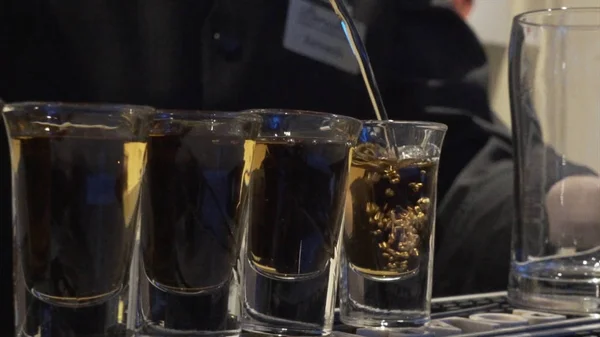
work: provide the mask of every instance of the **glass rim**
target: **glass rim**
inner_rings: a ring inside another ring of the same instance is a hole
[[[241,111],[241,113],[254,114],[258,115],[271,113],[272,114],[276,114],[290,116],[309,116],[327,118],[335,118],[337,119],[360,123],[362,124],[362,121],[356,118],[343,115],[334,114],[330,113],[313,111],[310,110],[294,109],[263,108],[265,109],[250,109]]]
[[[364,126],[370,126],[380,124],[381,126],[390,125],[396,125],[400,126],[404,125],[409,126],[425,128],[436,131],[444,131],[444,132],[448,130],[448,126],[442,123],[425,121],[413,121],[391,120],[364,120],[363,122]]]
[[[169,115],[176,118],[170,118],[173,120],[181,120],[198,121],[211,119],[232,120],[241,120],[251,122],[260,122],[263,120],[259,115],[242,112],[230,111],[206,110],[182,109],[157,109],[153,116],[152,121],[160,121],[159,115]]]
[[[25,109],[29,109],[54,107],[60,109],[85,109],[87,113],[118,112],[129,110],[130,113],[134,111],[140,113],[138,112],[154,113],[156,110],[152,106],[124,104],[102,103],[68,102],[59,102],[27,101],[22,102],[4,103],[1,112],[3,114],[8,114],[18,112]]]
[[[568,13],[589,12],[597,12],[600,16],[600,7],[568,7],[557,7],[527,11],[519,14],[514,17],[513,22],[523,26],[541,28],[543,27],[548,28],[561,28],[581,30],[591,30],[600,29],[600,22],[591,24],[550,24],[526,21],[527,18],[540,15],[546,13],[557,15]]]

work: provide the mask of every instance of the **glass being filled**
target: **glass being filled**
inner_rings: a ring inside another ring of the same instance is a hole
[[[437,164],[437,158],[417,158],[397,159],[379,158],[375,156],[376,150],[374,144],[361,144],[354,150],[350,176],[350,193],[352,205],[352,221],[347,222],[345,247],[351,268],[367,277],[376,280],[394,280],[410,277],[419,273],[421,266],[420,259],[429,255],[429,242],[434,216],[430,216],[430,204],[435,192],[435,184]]]
[[[385,121],[366,122],[359,143],[352,151],[350,174],[345,206],[341,276],[340,302],[341,318],[346,324],[358,326],[372,326],[397,327],[422,325],[428,320],[430,303],[437,176],[441,143],[445,132],[445,126],[437,124]]]

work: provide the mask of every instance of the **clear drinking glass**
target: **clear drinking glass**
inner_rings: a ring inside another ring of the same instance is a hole
[[[151,123],[148,144],[148,160],[142,196],[139,269],[138,332],[145,336],[179,336],[236,335],[240,334],[240,277],[237,263],[243,230],[241,219],[243,206],[247,198],[253,150],[262,119],[256,115],[221,112],[175,111],[159,111]]]
[[[359,143],[352,151],[351,166],[345,208],[340,286],[340,317],[345,324],[365,327],[404,327],[421,325],[429,320],[430,310],[438,165],[443,141],[447,128],[444,124],[420,122],[383,121],[365,121]]]
[[[513,229],[512,256],[509,285],[509,299],[515,305],[567,313],[600,313],[600,180],[597,176],[600,164],[600,8],[562,8],[525,13],[514,18],[510,49],[510,82],[513,134],[515,144],[516,178],[516,221]]]
[[[152,108],[131,106],[47,103],[19,103],[5,105],[3,114],[10,143],[12,172],[14,275],[16,336],[36,336],[40,334],[56,336],[94,336],[121,335],[126,332],[128,275],[137,220],[140,189],[146,158],[146,140],[148,128],[148,118],[153,112]]]
[[[349,150],[356,142],[362,124],[359,120],[335,115],[302,111],[276,110],[251,111],[262,116],[263,122],[256,145],[252,167],[251,188],[247,218],[248,226],[242,251],[243,277],[243,329],[247,331],[289,335],[325,335],[331,332],[333,324],[339,262],[340,235],[346,184],[349,170]]]

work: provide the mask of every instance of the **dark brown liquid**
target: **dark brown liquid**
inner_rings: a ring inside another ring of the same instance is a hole
[[[355,270],[370,278],[397,278],[417,273],[422,261],[427,261],[434,215],[434,210],[431,204],[435,199],[436,161],[411,159],[397,160],[387,160],[377,159],[364,161],[355,155],[353,159],[350,174],[349,198],[347,199],[345,223],[344,248],[350,264]]]
[[[267,140],[259,140],[256,146],[253,164],[248,258],[257,271],[274,278],[309,277],[323,272],[333,256],[340,229],[345,185],[348,167],[349,146],[344,143],[316,142],[271,142]]]
[[[55,136],[57,137],[19,138],[11,140],[15,177],[14,181],[17,235],[22,268],[26,285],[35,296],[49,302],[67,305],[82,305],[105,300],[105,296],[113,294],[125,286],[129,269],[139,191],[145,156],[145,143],[125,142],[121,139],[97,139]]]
[[[207,291],[226,284],[231,277],[240,242],[241,226],[238,219],[246,183],[241,178],[248,178],[249,159],[253,149],[253,142],[235,138],[221,138],[217,140],[205,136],[187,134],[183,135],[152,135],[148,142],[148,160],[142,211],[142,244],[145,272],[151,283],[164,290],[187,293]]]

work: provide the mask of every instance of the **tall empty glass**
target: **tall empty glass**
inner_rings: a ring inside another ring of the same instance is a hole
[[[429,320],[431,295],[438,163],[447,126],[440,124],[422,122],[366,121],[359,142],[352,152],[350,175],[346,199],[340,285],[340,308],[341,320],[348,325],[376,327],[402,327],[422,325]]]
[[[45,103],[20,103],[5,105],[3,115],[9,136],[12,168],[16,334],[20,336],[101,336],[125,333],[127,306],[127,285],[134,235],[136,231],[140,187],[146,158],[146,142],[148,118],[154,110],[145,107],[102,105]]]
[[[219,112],[177,111],[160,111],[152,121],[148,143],[148,161],[141,206],[141,246],[139,286],[139,319],[137,328],[142,335],[165,337],[174,335],[195,336],[215,336],[238,335],[240,331],[240,277],[237,265],[243,225],[240,219],[247,194],[254,146],[261,122],[260,117],[247,114]]]
[[[340,233],[345,193],[349,167],[349,150],[356,142],[361,126],[361,121],[350,118],[328,114],[300,111],[261,110],[252,112],[263,116],[263,124],[257,140],[252,168],[251,187],[247,219],[248,225],[242,257],[243,269],[243,328],[247,331],[289,335],[326,335],[332,331],[339,261]]]
[[[567,313],[600,313],[600,181],[598,174],[600,161],[600,8],[562,8],[525,13],[514,18],[510,50],[510,86],[516,166],[516,221],[513,229],[512,256],[509,285],[509,299],[515,305]]]

